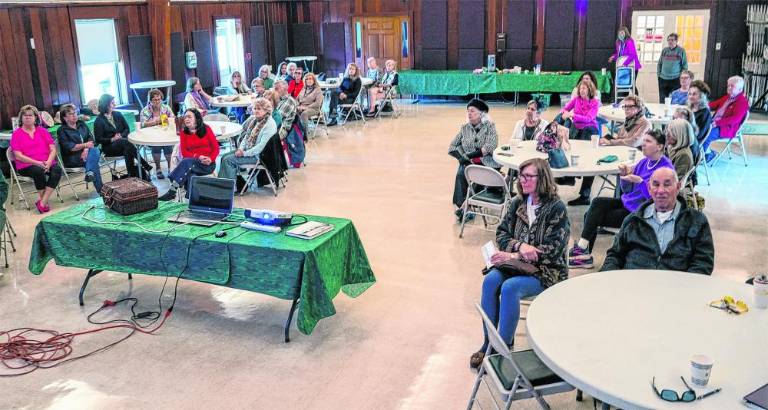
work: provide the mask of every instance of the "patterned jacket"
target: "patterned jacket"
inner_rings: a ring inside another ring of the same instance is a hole
[[[539,268],[539,272],[534,275],[540,280],[542,287],[546,288],[568,278],[568,267],[566,255],[566,251],[570,234],[570,225],[565,204],[558,198],[552,199],[544,203],[537,209],[535,222],[531,226],[528,221],[526,205],[526,199],[518,195],[511,202],[503,221],[498,227],[496,233],[496,239],[499,249],[508,252],[517,252],[523,243],[534,246],[542,251],[537,262],[532,263]]]
[[[486,122],[481,122],[477,131],[470,123],[465,123],[451,143],[449,149],[449,154],[453,153],[457,153],[462,157],[467,157],[467,155],[477,150],[482,149],[486,154],[482,156],[481,160],[483,165],[497,169],[502,167],[492,159],[492,155],[498,144],[498,136],[494,122],[488,121]]]
[[[282,119],[279,130],[281,140],[286,138],[294,122],[296,115],[298,104],[294,98],[289,95],[287,95],[281,98],[276,109],[279,113]]]

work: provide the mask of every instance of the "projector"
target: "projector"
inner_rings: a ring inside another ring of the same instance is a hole
[[[262,209],[245,209],[244,214],[246,220],[252,221],[262,225],[275,226],[284,226],[290,224],[293,216],[292,213]]]

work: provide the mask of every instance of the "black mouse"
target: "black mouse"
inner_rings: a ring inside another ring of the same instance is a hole
[[[228,234],[224,231],[218,231],[215,233],[215,237],[217,238],[221,238],[226,236]]]

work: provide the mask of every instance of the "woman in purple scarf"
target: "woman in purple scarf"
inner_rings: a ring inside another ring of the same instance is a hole
[[[186,95],[184,101],[185,109],[194,108],[200,111],[202,116],[205,116],[210,108],[209,103],[212,97],[206,93],[201,86],[199,78],[195,77],[191,77],[187,80]]]

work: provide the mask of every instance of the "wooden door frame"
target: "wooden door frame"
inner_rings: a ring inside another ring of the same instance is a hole
[[[352,61],[358,65],[363,74],[367,69],[366,60],[362,57],[365,56],[364,48],[361,57],[362,61],[358,62],[356,51],[356,43],[357,39],[356,26],[356,22],[361,22],[367,18],[391,18],[400,17],[400,25],[404,19],[408,24],[408,49],[409,53],[408,60],[408,67],[402,67],[402,60],[401,49],[398,55],[397,68],[398,71],[405,69],[412,69],[414,62],[414,39],[413,34],[414,32],[412,23],[413,19],[412,13],[385,12],[387,13],[367,14],[356,14],[352,16],[350,21],[351,27],[351,39]],[[403,35],[399,24],[397,31],[401,40]],[[363,30],[360,36],[364,38],[364,25],[360,25]],[[362,44],[363,47],[366,45]]]

